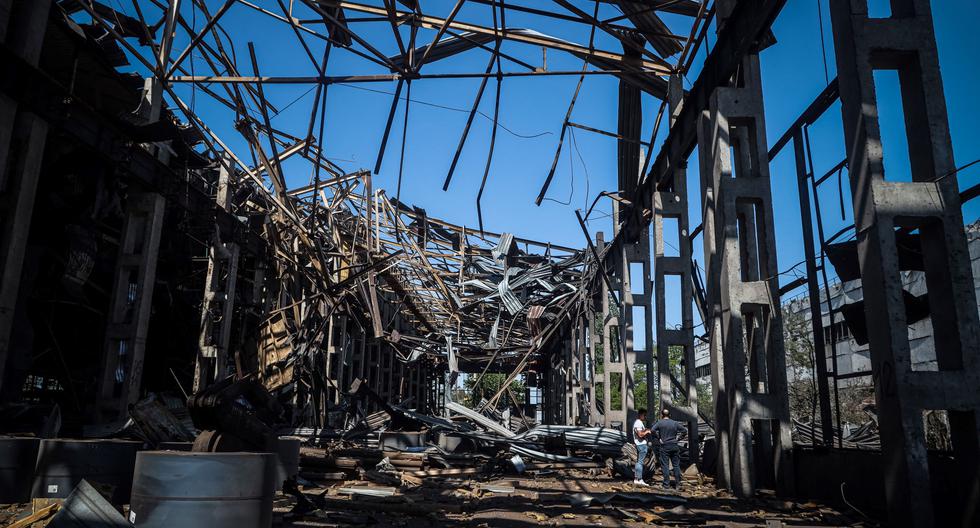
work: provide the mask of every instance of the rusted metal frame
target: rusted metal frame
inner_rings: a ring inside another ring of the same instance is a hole
[[[320,121],[319,132],[317,140],[317,145],[322,145],[324,132],[327,90],[326,86],[318,84],[315,100],[312,109],[308,132],[310,138],[316,117],[315,113],[318,106],[320,107]],[[316,151],[316,160],[314,171],[314,189],[320,189],[320,175],[321,165],[319,161],[322,157],[319,147]],[[322,60],[322,65],[319,70],[321,75],[325,74],[326,69],[332,44],[328,41],[325,48]],[[313,228],[315,232],[318,228],[318,221],[317,208],[319,201],[314,199],[312,215],[313,219]],[[309,141],[306,141],[307,148],[304,149],[304,156],[308,154],[309,150]]]
[[[390,25],[398,47],[400,55],[407,58],[406,55],[407,53],[406,48],[398,27],[399,23],[397,15],[397,9],[394,4],[394,0],[384,0],[385,7],[388,13],[384,20],[388,21]],[[352,21],[348,19],[347,22],[349,23]]]
[[[492,53],[493,49],[485,44],[477,41],[463,33],[455,32],[451,30],[447,30],[446,33],[461,40],[465,41],[476,47]],[[498,50],[497,52],[501,58],[525,68],[530,72],[534,72],[538,70],[538,68],[511,55]],[[489,76],[491,72],[487,72],[485,76]]]
[[[554,321],[543,333],[544,335],[539,335],[534,341],[513,371],[504,381],[497,393],[482,406],[476,410],[481,411],[490,405],[495,406],[501,395],[509,386],[526,368],[529,360],[532,354],[542,349],[543,346],[549,342],[555,330],[559,326],[557,323],[568,318],[571,303],[581,308],[581,302],[572,302],[573,300],[577,301],[581,301],[580,297],[583,290],[580,289],[574,296],[570,297],[561,309],[558,315]]]
[[[276,0],[285,15],[289,26],[305,51],[313,66],[321,76],[325,75],[319,64],[305,40],[300,33],[298,24],[291,18],[290,18],[286,7],[282,0]],[[331,41],[327,40],[327,46],[329,47]]]
[[[422,326],[432,333],[438,333],[435,327],[428,319],[426,315],[421,311],[411,298],[411,294],[405,290],[397,280],[389,273],[382,273],[381,276],[392,290],[402,298],[403,302],[411,313],[419,320]]]
[[[82,0],[75,0],[90,17],[115,38],[117,42],[125,48],[150,71],[158,71],[158,68],[153,65],[116,31],[114,27]],[[216,150],[213,143],[218,143],[225,151],[232,152],[217,137],[176,95],[170,88],[167,83],[161,83],[161,87],[167,92],[192,124],[202,133],[202,138],[212,150]],[[249,171],[245,171],[262,187],[261,180]],[[235,160],[243,167],[247,167],[236,156]],[[209,136],[213,141],[209,141]]]
[[[402,184],[405,156],[405,152],[407,141],[407,136],[409,120],[411,97],[411,79],[405,81],[407,85],[404,111],[402,135],[401,139],[400,152],[396,189],[396,200],[400,201],[400,195]]]
[[[493,122],[487,159],[484,172],[476,201],[479,228],[482,234],[484,228],[481,203],[487,180],[490,170],[494,151],[498,125],[502,78],[500,75],[501,69],[499,50],[501,46],[502,41],[497,30],[497,7],[491,7],[493,14],[493,21],[496,34],[494,51],[492,58],[496,63],[496,69],[497,73]],[[500,20],[501,30],[506,32],[506,24],[503,10],[501,7]]]
[[[504,7],[508,10],[532,14],[553,19],[584,24],[588,25],[590,22],[582,18],[561,13],[528,7],[520,5],[509,4]],[[606,20],[602,20],[603,24],[608,28],[623,31],[636,31],[638,30],[634,27],[610,23]],[[499,2],[492,0],[468,0],[472,2],[488,5],[498,5]],[[660,34],[656,32],[644,32],[651,34],[668,37],[676,37],[681,41],[683,37],[667,34]],[[618,18],[620,20],[626,17]]]
[[[475,381],[474,386],[479,386],[481,380],[486,374],[496,358],[497,358],[500,352],[505,349],[507,340],[508,341],[514,326],[518,318],[515,315],[511,320],[506,333],[504,339],[496,349],[484,368]]]
[[[587,59],[583,59],[582,70],[574,92],[562,124],[557,149],[551,167],[544,183],[535,201],[535,205],[540,206],[546,195],[554,176],[561,153],[562,148],[569,121],[585,78],[585,73],[588,69],[589,63]],[[590,31],[589,46],[590,50],[593,48],[596,26],[593,24]],[[595,2],[594,19],[598,14],[598,0],[594,0]]]
[[[151,43],[151,54],[156,64],[156,69],[152,68],[149,71],[162,71],[163,67],[159,61],[159,56],[154,52],[152,43],[155,43],[155,39],[149,29],[149,25],[147,23],[137,0],[131,0],[135,11],[138,17],[145,35],[146,41]],[[80,4],[85,0],[75,0]]]
[[[516,409],[518,410],[519,416],[524,426],[529,428],[531,425],[524,413],[522,408],[509,386],[507,388],[507,393],[511,401]],[[509,426],[509,424],[506,425]]]
[[[658,110],[651,133],[650,140],[646,144],[652,147],[659,132],[662,121],[668,106],[668,99],[666,98],[661,101]],[[644,158],[644,162],[640,172],[641,175],[646,173],[651,157],[648,153]]]
[[[805,149],[809,146],[804,144],[802,127],[796,127],[793,137],[802,226],[808,290],[815,359],[822,443],[832,447],[834,438],[833,424],[830,405],[830,391],[827,370],[827,348],[825,343],[820,296],[820,288],[818,283],[808,181],[814,179],[806,164]],[[830,297],[828,297],[827,307],[831,310]],[[813,441],[816,443],[816,434]]]
[[[285,17],[266,9],[246,0],[237,0],[237,2],[258,12],[268,16],[280,22],[292,23],[288,12]],[[299,24],[297,27],[303,31],[322,39],[328,40],[328,37],[321,35],[315,31]]]
[[[669,66],[667,62],[649,50],[644,46],[639,44],[625,36],[620,32],[609,27],[595,16],[590,16],[587,12],[583,11],[567,0],[551,0],[555,3],[578,16],[592,26],[600,29],[607,34],[618,40],[623,46],[634,50],[656,62],[660,63],[664,66]],[[632,31],[643,34],[647,32],[633,27]],[[674,35],[668,35],[679,40],[684,38]]]
[[[315,146],[313,141],[297,139],[292,143],[283,140],[283,138],[292,138],[289,134],[277,129],[273,131],[274,133],[274,139],[277,144],[288,149],[280,155],[279,160],[284,161],[290,157],[297,155],[309,161],[318,167],[324,170],[331,175],[331,182],[336,183],[350,180],[344,172],[337,166],[333,164],[323,156],[319,148]],[[256,123],[256,127],[264,131],[265,128]],[[359,172],[350,174],[361,174]]]
[[[411,247],[421,260],[425,268],[430,270],[433,268],[424,253],[416,244],[413,237],[404,237],[411,243]],[[433,276],[440,289],[445,296],[446,302],[452,305],[456,310],[458,308],[453,301],[453,297],[450,295],[449,290],[440,276],[434,274]],[[398,229],[405,230],[404,226],[396,213],[392,215],[394,226]],[[390,205],[386,205],[390,213],[394,212]]]
[[[644,215],[652,196],[652,189],[670,184],[659,180],[671,178],[670,168],[688,157],[697,143],[697,121],[701,111],[707,107],[708,99],[715,88],[724,84],[739,66],[741,60],[754,46],[763,32],[768,30],[787,0],[739,0],[718,38],[718,42],[705,61],[702,72],[685,98],[683,108],[677,119],[678,126],[672,127],[649,171],[630,198],[634,205],[632,213],[626,217],[625,229],[621,230],[614,243],[624,236],[631,239],[637,236],[651,218]]]
[[[221,26],[213,26],[210,31],[215,41],[217,47],[217,51],[211,48],[209,44],[204,40],[200,41],[199,45],[206,53],[202,55],[205,60],[214,72],[218,74],[218,70],[207,54],[210,53],[224,65],[226,70],[231,73],[238,74],[237,65],[233,59],[227,54],[222,43],[220,36],[216,30]],[[236,100],[240,107],[235,110],[242,114],[247,114],[246,108],[242,102],[242,96],[237,87],[234,87],[235,97],[229,91],[229,96]],[[207,18],[212,18],[204,0],[193,0]],[[252,86],[244,86],[253,102],[260,105],[255,88]],[[183,18],[178,15],[178,22],[185,31],[189,34],[194,34],[193,28],[189,26]],[[274,111],[278,111],[271,103],[265,102]],[[168,84],[172,81],[168,78],[164,84]]]
[[[622,62],[624,58],[621,54],[595,49],[591,46],[587,47],[545,36],[536,36],[526,35],[504,31],[501,35],[504,39],[568,52],[603,58],[609,60]],[[381,8],[349,1],[331,0],[328,4],[350,10],[383,15],[385,11]],[[440,18],[426,15],[412,17],[406,13],[413,25],[437,30],[445,20]],[[449,27],[456,30],[492,35],[495,29],[463,22],[455,21]],[[671,67],[657,62],[644,60],[636,66],[645,68],[654,73],[665,74],[670,73]]]
[[[365,227],[365,241],[366,251],[364,252],[368,262],[371,262],[372,232],[371,226],[374,214],[372,196],[372,180],[369,172],[365,177],[365,182],[364,195],[366,204]],[[375,338],[381,338],[384,333],[379,306],[375,272],[370,272],[367,277],[370,299],[370,307],[372,315],[372,326]],[[317,177],[316,184],[320,183]]]
[[[238,84],[248,85],[260,82],[267,84],[309,84],[322,83],[326,84],[388,82],[402,80],[414,80],[459,79],[496,77],[496,73],[466,72],[462,73],[445,73],[412,75],[399,73],[368,75],[330,76],[321,77],[315,76],[270,76],[266,77],[246,76],[176,76],[169,79],[169,83],[193,83]],[[586,76],[597,76],[610,75],[639,77],[649,75],[649,72],[632,70],[605,69],[584,71],[523,71],[519,72],[505,71],[501,73],[502,77],[521,77]],[[505,54],[501,54],[501,58],[506,58]]]
[[[317,140],[317,145],[323,145],[323,122],[326,117],[326,108],[327,102],[326,85],[322,83],[317,83],[316,90],[316,94],[313,98],[313,105],[310,109],[310,114],[309,125],[306,130],[306,137],[313,137],[313,127],[316,123],[316,114],[318,106],[323,106],[320,110],[320,133]],[[326,46],[323,50],[323,58],[319,70],[321,75],[326,75],[327,71],[327,64],[330,59],[330,50],[333,49],[333,43],[328,40]],[[309,149],[302,153],[306,155]],[[320,158],[319,151],[316,158]]]
[[[170,78],[183,61],[203,39],[212,27],[216,25],[220,19],[235,2],[235,0],[226,0],[224,4],[215,12],[214,16],[208,17],[208,20],[204,27],[196,34],[188,45],[177,57],[165,72],[164,78]]]
[[[481,236],[463,226],[456,225],[437,218],[429,218],[429,222],[433,224],[456,232],[468,236],[473,236],[486,243],[496,245],[496,240],[490,240],[486,237],[493,237],[499,240],[502,234],[489,231],[484,231]],[[578,249],[528,239],[515,236],[514,240],[519,243],[571,253],[575,253],[579,251]],[[412,211],[400,209],[401,213],[410,218],[417,219],[416,214]]]
[[[610,292],[618,291],[613,286],[608,274],[605,270],[604,260],[603,260],[593,244],[587,228],[579,210],[576,210],[575,213],[581,228],[586,238],[589,250],[595,260],[598,271]]]
[[[707,30],[714,13],[714,9],[708,10],[706,1],[701,7],[692,26],[691,31],[677,62],[677,68],[680,73],[688,71],[690,67],[688,60],[688,56],[692,60],[696,56],[700,45],[705,39]]]
[[[312,134],[302,138],[293,135],[280,129],[272,128],[271,131],[277,144],[287,147],[291,145],[287,140],[292,141],[293,145],[301,143],[305,145],[303,157],[308,160],[314,163],[320,163],[323,169],[335,176],[341,176],[345,174],[342,168],[341,168],[322,155],[317,144],[309,140],[312,136]],[[266,129],[264,125],[260,123],[253,123],[262,132],[269,133],[269,129]],[[310,157],[306,151],[314,151],[316,157]],[[358,170],[355,174],[362,172]],[[320,141],[323,141],[321,136]]]
[[[619,134],[614,133],[598,129],[592,127],[569,121],[568,126],[610,137],[620,140],[638,144],[640,145],[649,147],[651,143],[629,138],[627,138]]]
[[[674,7],[684,4],[692,4],[691,0],[653,0],[648,7],[638,11],[632,11],[619,16],[614,17],[605,21],[606,22],[613,20],[622,20],[626,18],[630,15],[643,14],[650,12],[663,11],[682,15],[691,16],[692,14],[691,10],[678,7]],[[599,0],[605,3],[620,5],[617,0]],[[699,0],[693,0],[699,3],[706,3]]]
[[[399,78],[392,101],[379,149],[374,169],[374,174],[379,174],[389,136],[393,122],[394,117],[400,98],[402,88],[404,81]]]
[[[456,0],[456,2],[448,15],[443,21],[430,44],[424,50],[421,57],[416,64],[410,64],[410,68],[417,74],[426,61],[431,51],[436,45],[440,39],[454,20],[466,0]],[[494,10],[494,18],[496,21],[496,10]],[[495,27],[494,29],[496,33],[496,22],[494,22]]]
[[[387,56],[382,53],[365,40],[339,22],[336,18],[320,8],[315,0],[300,0],[306,5],[315,12],[331,22],[339,29],[349,34],[351,38],[366,49],[373,55],[379,59],[389,68],[393,71],[403,71],[390,61]],[[382,8],[382,12],[376,14],[388,15],[387,11]],[[244,3],[244,0],[239,1]]]
[[[230,101],[223,98],[206,86],[199,86],[197,87],[220,103],[233,110],[239,111],[240,107]],[[147,41],[152,43],[154,39],[150,33],[146,21],[137,1],[133,0],[133,5],[144,30]],[[162,66],[158,63],[156,68],[151,67],[132,47],[127,47],[151,72],[162,70]],[[218,70],[207,53],[202,53],[202,57],[207,62],[213,71],[217,72]],[[232,91],[238,92],[238,88],[234,86],[230,88],[226,86],[224,88],[229,98],[236,99]],[[187,74],[186,69],[175,64],[174,69],[182,73]],[[184,29],[190,31],[185,22],[178,16],[178,21]],[[205,51],[218,55],[204,43]],[[151,53],[155,61],[159,59],[156,53]],[[80,2],[83,0],[76,0]]]
[[[262,82],[256,84],[261,103],[260,102],[259,109],[266,128],[266,134],[269,138],[269,141],[272,153],[272,159],[268,160],[258,145],[258,141],[255,141],[255,145],[264,161],[277,194],[284,199],[284,203],[289,208],[295,212],[294,206],[286,196],[286,185],[281,170],[277,145],[273,138],[273,134],[270,120],[268,112],[264,103],[265,99]],[[247,43],[253,71],[259,75],[259,71],[253,43],[251,41]]]
[[[167,6],[164,17],[164,32],[157,55],[157,62],[160,67],[160,75],[164,74],[167,70],[168,63],[176,27],[177,19],[179,15],[180,0],[168,0]]]
[[[232,110],[240,110],[237,106],[231,102],[219,96],[207,86],[197,86],[203,91]],[[147,41],[152,43],[154,39],[150,33],[145,19],[139,6],[138,0],[131,0],[145,32]],[[202,56],[214,72],[218,70],[210,57],[206,53],[202,53]],[[233,89],[237,92],[238,88],[234,86],[230,88],[226,86],[223,87],[229,98],[234,99]],[[174,71],[178,71],[186,75],[187,71],[178,64],[175,64],[168,77],[172,75]],[[205,51],[211,51],[209,47]],[[155,60],[157,54],[153,54]],[[163,66],[158,66],[161,70]]]
[[[220,146],[222,151],[227,152],[234,160],[237,165],[243,168],[245,173],[257,186],[263,193],[266,199],[271,200],[292,224],[302,228],[301,222],[277,195],[268,191],[261,178],[244,163],[218,136],[205,125],[195,113],[190,110],[182,100],[164,84],[164,88],[168,93],[174,102],[191,123],[201,132],[204,139],[209,145],[212,150],[216,150],[215,145]]]

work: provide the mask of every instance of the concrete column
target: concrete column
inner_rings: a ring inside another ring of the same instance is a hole
[[[604,281],[601,286],[602,341],[603,371],[600,378],[603,384],[603,405],[604,427],[617,427],[622,430],[628,429],[627,418],[632,402],[632,388],[631,377],[628,377],[632,364],[629,360],[630,356],[624,346],[625,338],[625,320],[615,300]],[[622,254],[618,253],[613,259],[614,272],[610,278],[614,287],[618,288],[617,295],[622,295],[621,279],[622,275]],[[621,395],[621,407],[614,409],[612,405],[612,395],[614,387]],[[601,237],[597,237],[597,249],[601,252],[605,245]],[[614,217],[618,217],[618,205],[614,203]]]
[[[624,379],[623,399],[627,422],[631,423],[635,418],[636,409],[640,407],[652,408],[655,383],[649,383],[656,379],[654,372],[653,310],[651,305],[653,285],[651,278],[651,253],[649,229],[645,229],[636,243],[626,242],[619,247],[616,270],[617,278],[615,282],[619,289],[620,306],[619,325],[621,338],[624,346],[622,355]],[[634,378],[634,368],[637,363],[645,365],[647,388],[647,401],[637,403],[634,398],[634,389],[637,382]],[[614,201],[614,215],[615,227],[619,227],[619,203]],[[636,339],[636,324],[642,322],[643,335]],[[634,308],[639,308],[641,321],[635,320]],[[635,271],[639,271],[640,276],[635,276],[633,265],[639,265]]]
[[[656,190],[653,198],[654,284],[656,299],[656,340],[660,403],[662,408],[670,409],[675,419],[686,421],[690,435],[689,452],[690,460],[695,461],[699,459],[699,441],[697,436],[698,406],[694,350],[693,311],[692,247],[689,235],[689,221],[686,166],[679,166],[673,172],[672,186],[666,191]],[[683,90],[682,79],[678,74],[670,77],[668,93],[670,106],[671,126],[682,107]],[[664,219],[676,220],[678,247],[672,249],[677,252],[675,256],[665,256]],[[666,318],[667,305],[678,303],[681,307],[681,328],[669,328]],[[669,354],[671,348],[680,348],[682,352],[681,380],[676,378],[670,367]],[[666,299],[666,279],[669,275],[678,277],[680,286],[679,297]],[[653,414],[654,383],[648,383],[648,404]],[[680,400],[674,397],[675,391],[680,394]],[[652,377],[652,368],[648,372],[648,379]]]
[[[156,193],[129,195],[126,206],[127,214],[120,245],[109,308],[103,361],[97,401],[96,418],[107,421],[115,420],[126,415],[128,405],[138,400],[142,376],[146,337],[148,331],[159,246],[165,206],[165,199]]]
[[[719,449],[726,440],[729,453],[729,484],[740,497],[753,495],[757,487],[773,484],[779,493],[791,493],[794,483],[790,457],[792,449],[780,304],[765,126],[758,55],[749,55],[744,62],[737,86],[718,88],[711,96],[708,111],[702,116],[699,128],[699,146],[706,233],[705,237],[709,295],[713,312],[712,353],[713,378],[724,384],[716,388],[717,404],[727,404],[727,424],[723,415],[716,416],[716,429],[728,429],[728,438],[719,442]]]
[[[619,292],[619,330],[623,345],[622,357],[623,379],[623,402],[626,428],[634,420],[637,407],[651,408],[653,404],[654,373],[652,291],[650,234],[648,228],[644,228],[634,243],[624,241],[615,248],[615,266],[612,270]],[[618,116],[617,131],[620,137],[617,146],[618,161],[617,166],[619,189],[627,195],[634,192],[639,183],[641,163],[640,136],[642,128],[642,109],[639,89],[631,83],[621,80],[619,84]],[[634,402],[634,387],[638,380],[634,380],[634,366],[638,363],[646,366],[647,402]],[[613,202],[613,231],[616,236],[620,225],[620,202]],[[634,48],[624,46],[624,55],[635,59],[637,53]],[[642,323],[643,333],[638,344],[635,333],[637,323]],[[640,313],[638,322],[634,320],[634,308],[639,308]],[[631,273],[633,265],[638,265],[639,277]]]
[[[584,314],[577,318],[574,329],[575,335],[575,348],[574,369],[576,386],[574,392],[575,411],[574,424],[586,424],[590,422],[592,416],[589,405],[589,401],[593,392],[593,378],[589,370],[588,357],[589,352],[587,330],[590,320],[588,315]]]
[[[16,101],[0,93],[0,394],[2,394],[7,360],[11,346],[10,339],[20,288],[24,257],[33,214],[34,202],[46,144],[48,124],[30,112],[19,109]],[[36,67],[40,58],[52,0],[13,2],[9,0],[0,0],[0,45],[6,46],[30,64]]]
[[[929,0],[892,0],[889,18],[869,18],[867,0],[844,0],[830,3],[839,77],[843,122],[860,262],[879,423],[890,525],[927,527],[939,524],[932,503],[923,421],[923,411],[948,409],[956,463],[959,512],[942,512],[944,519],[954,514],[957,526],[975,526],[980,520],[980,431],[977,426],[980,398],[980,331],[970,258],[964,228],[930,4]],[[924,266],[938,371],[913,371],[896,242],[896,230],[918,230]],[[912,182],[889,181],[884,170],[879,115],[873,74],[875,70],[896,70],[899,76],[912,176]]]

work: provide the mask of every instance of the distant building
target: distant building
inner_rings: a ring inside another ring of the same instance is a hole
[[[845,387],[853,383],[866,384],[871,381],[859,373],[871,373],[871,358],[868,344],[858,344],[839,311],[841,306],[860,302],[863,298],[861,282],[856,280],[842,283],[835,282],[830,285],[831,304],[835,310],[833,327],[831,326],[825,298],[821,290],[822,319],[827,352],[828,373],[833,371],[831,348],[835,347],[838,372],[838,386]],[[911,347],[913,366],[915,370],[937,370],[936,356],[933,339],[932,325],[929,316],[908,326],[908,334]],[[980,300],[980,220],[966,226],[975,290]],[[925,274],[919,271],[901,271],[904,289],[914,296],[926,294]],[[710,377],[710,357],[707,343],[697,341],[695,345],[697,378]],[[808,295],[804,294],[785,300],[784,305],[790,312],[802,314],[807,322],[811,319]]]

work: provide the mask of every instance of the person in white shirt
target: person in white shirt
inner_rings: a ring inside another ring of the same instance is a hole
[[[651,431],[645,427],[646,409],[639,409],[637,413],[637,418],[633,425],[633,432],[634,442],[637,453],[637,459],[634,472],[635,476],[633,483],[635,485],[645,486],[649,485],[643,480],[643,462],[646,457],[648,449],[647,438]]]

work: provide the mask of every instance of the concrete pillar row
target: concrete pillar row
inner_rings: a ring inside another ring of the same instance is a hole
[[[692,247],[689,235],[689,221],[686,165],[674,169],[672,185],[668,191],[654,191],[653,228],[654,252],[653,260],[656,315],[656,354],[658,382],[655,386],[653,369],[648,366],[648,408],[654,413],[654,386],[659,387],[660,408],[670,410],[673,418],[687,422],[689,433],[689,459],[696,462],[699,458],[699,440],[696,434],[698,421],[698,404],[694,348],[693,307]],[[681,75],[674,75],[669,78],[668,93],[671,127],[682,106],[683,88]],[[671,249],[677,253],[673,256],[666,256],[665,218],[676,220],[678,246]],[[670,365],[670,349],[681,347],[683,364],[681,379],[675,378]],[[681,328],[669,328],[666,315],[668,304],[679,304],[681,319]],[[666,282],[668,276],[677,276],[680,284],[679,297],[667,299]],[[680,399],[674,397],[675,391],[680,394]]]
[[[136,402],[140,395],[145,349],[151,311],[153,292],[166,199],[155,193],[132,194],[127,198],[126,217],[117,260],[107,320],[103,359],[95,412],[96,419],[106,421],[116,420],[126,416],[128,405]]]
[[[946,519],[954,515],[956,526],[974,526],[980,523],[980,431],[977,414],[980,404],[980,334],[973,277],[962,215],[930,0],[892,0],[889,18],[869,18],[867,0],[843,0],[830,3],[851,188],[881,440],[890,526],[937,526],[937,514]],[[937,371],[914,370],[908,334],[895,233],[918,231],[925,270]],[[874,71],[891,70],[898,72],[909,150],[911,181],[890,181],[885,171]],[[932,501],[923,416],[926,410],[947,410],[958,475],[956,484],[958,512],[936,512]]]
[[[11,351],[11,335],[17,310],[25,308],[19,302],[25,254],[32,219],[37,187],[41,172],[49,125],[34,114],[21,108],[15,100],[0,93],[0,400],[6,392],[14,393],[19,390],[19,382],[5,389],[4,384],[7,361]],[[46,0],[15,2],[8,0],[0,0],[0,45],[5,46],[34,67],[39,63],[52,1]]]
[[[710,308],[712,372],[716,402],[716,430],[725,432],[719,436],[719,483],[727,484],[740,496],[752,496],[759,487],[773,487],[782,494],[791,494],[794,484],[791,456],[792,447],[775,243],[764,114],[758,55],[749,55],[742,66],[739,85],[717,88],[710,97],[709,106],[700,119],[698,135],[705,232],[705,258],[707,266],[707,291]]]

